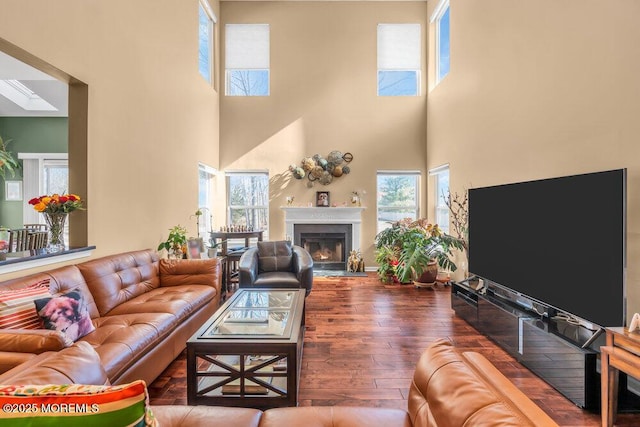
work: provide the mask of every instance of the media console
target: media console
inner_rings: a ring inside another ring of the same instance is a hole
[[[594,410],[599,409],[600,391],[600,380],[597,371],[598,353],[597,349],[604,344],[604,335],[593,339],[596,332],[583,326],[572,323],[549,307],[526,301],[516,294],[496,286],[488,285],[479,291],[464,283],[452,283],[451,304],[456,314],[494,341],[520,362],[581,408]]]

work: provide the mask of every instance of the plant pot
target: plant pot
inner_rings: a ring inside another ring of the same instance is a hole
[[[428,263],[427,267],[420,276],[413,282],[417,286],[431,286],[435,285],[438,272],[438,265],[436,260],[433,260]]]

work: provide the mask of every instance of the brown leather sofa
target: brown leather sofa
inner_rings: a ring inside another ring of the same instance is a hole
[[[50,293],[63,293],[78,288],[87,302],[92,322],[96,329],[79,340],[72,348],[89,348],[96,353],[95,368],[104,370],[106,378],[97,383],[120,384],[143,378],[149,385],[168,366],[185,347],[187,339],[219,308],[220,298],[221,274],[219,260],[159,260],[157,254],[150,249],[114,255],[2,282],[0,290],[22,288],[45,279],[50,279]],[[30,367],[46,359],[51,363],[63,363],[61,355],[68,353],[63,335],[58,331],[0,329],[0,374],[0,383],[15,384],[12,378],[30,372]],[[95,384],[96,376],[72,378],[75,382]]]
[[[491,363],[478,353],[456,351],[447,340],[439,340],[430,346],[423,354],[418,362],[410,388],[407,410],[363,407],[304,407],[271,409],[263,412],[257,409],[204,406],[152,406],[153,412],[162,426],[183,426],[218,425],[229,427],[280,427],[284,426],[333,427],[375,426],[456,427],[468,426],[515,427],[557,427],[556,423],[496,369]],[[98,355],[87,342],[79,342],[61,351],[42,354],[30,361],[27,369],[14,369],[14,376],[9,371],[0,377],[0,384],[44,384],[85,383],[102,384],[108,382],[106,372],[100,368]]]

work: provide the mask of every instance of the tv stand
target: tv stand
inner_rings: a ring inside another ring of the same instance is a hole
[[[465,320],[485,335],[494,341],[521,363],[535,373],[581,408],[594,410],[599,408],[600,388],[599,376],[596,370],[598,352],[594,350],[604,343],[600,332],[590,330],[582,326],[571,323],[558,316],[552,308],[537,303],[525,302],[517,294],[509,295],[510,291],[487,284],[482,292],[467,284],[453,282],[451,290],[452,307],[457,315]]]
[[[601,334],[605,332],[605,329],[603,328],[599,328],[592,336],[592,337],[587,340],[581,347],[582,348],[588,348]]]

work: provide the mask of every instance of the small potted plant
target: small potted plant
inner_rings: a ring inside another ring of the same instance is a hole
[[[186,238],[187,231],[185,227],[178,225],[170,229],[169,235],[166,241],[163,242],[158,246],[157,250],[160,251],[164,248],[167,251],[169,258],[178,259],[182,259],[186,253],[187,237]]]
[[[399,252],[398,248],[392,245],[385,244],[376,249],[376,262],[379,266],[377,270],[378,275],[381,280],[386,283],[397,281],[397,267],[399,263],[398,259],[399,257]]]

